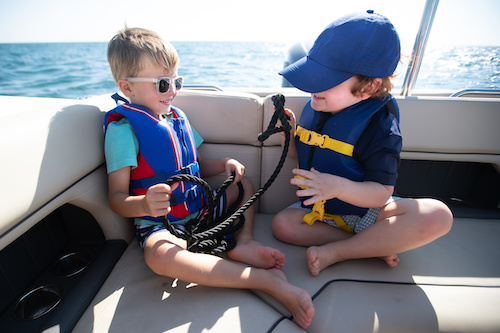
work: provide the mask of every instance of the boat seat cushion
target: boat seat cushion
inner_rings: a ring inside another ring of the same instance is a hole
[[[221,288],[212,288],[194,285],[174,279],[157,275],[149,269],[144,260],[143,251],[136,242],[132,242],[104,284],[91,305],[74,328],[73,333],[94,332],[140,332],[145,330],[149,332],[201,332],[205,331],[222,332],[264,332],[283,316],[250,291]]]
[[[206,91],[195,91],[181,90],[175,99],[174,105],[182,109],[186,114],[192,125],[206,142],[213,143],[219,143],[260,146],[261,145],[257,138],[257,134],[262,131],[262,99],[255,95],[240,93],[225,93]]]
[[[305,253],[306,248],[283,243],[273,238],[270,226],[273,214],[256,214],[255,236],[257,240],[281,250],[286,256],[286,264],[283,270],[291,283],[305,289],[312,295],[316,313],[308,332],[331,332],[332,327],[341,332],[401,331],[403,326],[419,332],[452,331],[463,332],[478,331],[484,327],[500,327],[500,319],[495,312],[500,305],[500,267],[492,262],[500,262],[500,224],[496,221],[475,221],[457,218],[451,232],[433,243],[400,255],[401,263],[395,268],[390,268],[380,259],[349,260],[327,268],[316,277],[312,277],[307,269]],[[159,276],[150,271],[144,261],[142,250],[133,241],[75,328],[74,332],[102,331],[111,332],[135,331],[147,326],[152,331],[187,332],[206,330],[232,332],[266,332],[275,327],[274,332],[303,332],[289,318],[290,314],[268,295],[248,291],[201,287]],[[146,306],[138,310],[138,303]],[[186,316],[190,311],[197,315]],[[468,304],[476,304],[472,309]]]
[[[260,214],[256,220],[256,239],[281,250],[286,256],[286,263],[283,269],[291,283],[305,289],[312,295],[316,313],[308,332],[331,332],[334,327],[336,332],[406,332],[410,331],[421,332],[451,331],[458,332],[480,331],[485,327],[500,328],[500,317],[495,314],[500,305],[500,249],[500,224],[498,220],[455,219],[454,225],[450,233],[432,243],[399,255],[401,261],[397,267],[391,269],[380,259],[365,259],[345,261],[326,268],[316,277],[311,276],[307,268],[306,248],[282,243],[273,237],[270,225],[273,214]],[[282,321],[273,332],[288,332]],[[265,299],[271,304],[275,301],[266,295]]]
[[[4,235],[21,224],[21,222],[66,189],[101,165],[104,160],[102,147],[103,143],[102,126],[95,126],[102,123],[103,114],[98,107],[74,100],[54,99],[41,100],[40,104],[33,104],[32,99],[21,97],[2,97],[3,111],[9,110],[13,113],[3,114],[0,130],[1,140],[0,155],[6,158],[2,161],[3,186],[9,191],[2,191],[0,199],[4,208],[0,225],[0,235]],[[17,237],[34,225],[24,224],[21,232],[15,233]]]

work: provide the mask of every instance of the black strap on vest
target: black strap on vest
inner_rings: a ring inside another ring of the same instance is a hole
[[[120,102],[122,102],[126,104],[130,103],[129,102],[129,101],[117,93],[114,94],[110,97],[113,99],[114,99],[117,105],[120,105]]]
[[[193,219],[186,224],[186,232],[174,228],[166,215],[162,217],[162,222],[166,229],[174,235],[187,241],[189,250],[193,252],[215,254],[219,254],[233,249],[236,245],[236,241],[234,238],[234,232],[238,230],[243,226],[244,220],[244,213],[271,185],[278,175],[285,161],[289,146],[291,125],[288,122],[284,111],[285,97],[280,94],[271,96],[275,107],[275,112],[266,131],[262,132],[258,137],[259,141],[263,142],[272,134],[285,131],[285,142],[280,160],[275,170],[266,183],[244,204],[236,210],[240,203],[243,195],[243,191],[241,183],[239,183],[239,200],[229,209],[227,214],[213,222],[213,212],[215,207],[215,203],[225,190],[234,180],[234,174],[227,179],[221,186],[217,192],[214,200],[211,187],[203,179],[189,175],[180,174],[173,176],[166,181],[166,184],[171,185],[176,182],[181,181],[188,181],[199,185],[204,189],[207,200],[207,212],[199,219]],[[276,128],[276,125],[278,118],[282,125]],[[239,222],[234,225],[234,221],[239,218]]]
[[[384,106],[390,113],[394,115],[399,124],[399,112],[394,103],[392,99],[388,101]]]

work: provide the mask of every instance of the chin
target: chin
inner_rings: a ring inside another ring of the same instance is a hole
[[[324,107],[322,107],[316,103],[315,104],[313,100],[311,103],[311,108],[316,111],[321,112],[319,111],[324,111],[323,108]]]

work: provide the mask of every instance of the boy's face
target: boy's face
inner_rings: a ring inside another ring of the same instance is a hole
[[[336,113],[346,108],[359,102],[365,98],[353,95],[352,89],[358,82],[357,76],[354,76],[331,89],[318,93],[312,93],[311,107],[316,111],[321,111],[325,112]]]
[[[170,112],[172,101],[177,94],[174,83],[166,93],[159,93],[156,88],[156,84],[152,82],[125,82],[126,88],[122,90],[126,96],[130,99],[131,103],[139,105],[145,108],[158,117],[159,117],[163,114]],[[151,78],[168,77],[173,78],[177,76],[177,67],[169,71],[162,66],[154,63],[150,61],[146,61],[143,70],[140,71],[137,76],[139,78]]]

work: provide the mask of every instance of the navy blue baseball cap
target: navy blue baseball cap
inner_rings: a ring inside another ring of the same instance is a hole
[[[340,18],[331,23],[318,37],[307,55],[280,71],[279,74],[283,75],[290,83],[299,89],[311,93],[322,92],[334,87],[357,74],[365,76],[382,78],[391,76],[394,72],[400,59],[400,40],[393,24],[385,17],[370,10],[366,12],[351,14]]]

